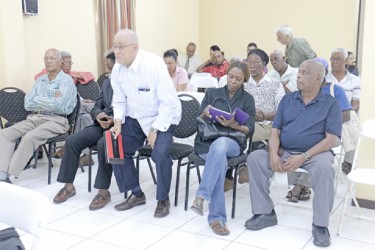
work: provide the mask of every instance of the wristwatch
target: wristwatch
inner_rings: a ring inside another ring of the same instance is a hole
[[[303,153],[305,158],[305,161],[311,160],[311,158],[307,151]]]
[[[151,132],[158,133],[159,130],[155,128],[151,127],[150,130]]]

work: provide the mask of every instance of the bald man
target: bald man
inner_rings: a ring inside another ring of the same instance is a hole
[[[293,92],[297,90],[297,80],[298,68],[294,68],[289,65],[286,63],[286,59],[282,52],[278,50],[274,50],[270,55],[270,61],[273,67],[273,70],[269,71],[267,74],[268,76],[281,82],[283,86],[286,93],[288,93]]]
[[[113,48],[116,59],[116,63],[112,70],[111,77],[113,92],[114,127],[111,129],[116,139],[121,132],[124,146],[125,164],[112,166],[118,183],[124,183],[123,187],[119,185],[120,192],[132,191],[132,195],[125,201],[115,206],[116,210],[123,211],[146,203],[146,198],[141,189],[133,158],[136,151],[143,145],[146,138],[153,149],[151,158],[155,162],[157,175],[157,188],[156,197],[158,201],[154,217],[161,218],[168,215],[170,206],[169,197],[173,164],[170,151],[176,126],[181,120],[181,104],[166,65],[163,59],[154,54],[140,49],[137,36],[134,31],[127,29],[119,31],[114,37]]]
[[[269,148],[255,151],[250,154],[247,161],[252,211],[254,216],[246,222],[245,227],[250,230],[258,230],[278,224],[273,202],[270,197],[269,180],[275,173],[293,172],[298,168],[303,168],[311,174],[311,183],[314,191],[313,208],[313,220],[312,231],[314,244],[321,247],[330,246],[330,238],[328,230],[329,216],[333,206],[334,192],[334,177],[335,173],[332,167],[334,156],[330,150],[338,145],[341,132],[341,110],[337,99],[322,91],[320,87],[325,74],[323,65],[313,60],[307,60],[301,64],[297,79],[297,85],[299,90],[284,96],[279,105],[273,124],[269,141]]]

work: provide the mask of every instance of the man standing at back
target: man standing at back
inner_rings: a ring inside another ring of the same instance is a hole
[[[260,230],[277,224],[277,219],[272,200],[269,195],[270,178],[277,172],[292,172],[299,168],[307,170],[311,175],[311,182],[314,193],[313,206],[313,218],[312,231],[314,244],[321,247],[326,247],[330,245],[330,237],[328,229],[329,221],[329,215],[332,210],[334,197],[334,178],[335,172],[332,166],[334,162],[334,156],[330,149],[338,145],[341,134],[341,107],[335,98],[321,90],[321,84],[325,74],[323,65],[315,61],[309,60],[302,63],[299,69],[297,84],[299,90],[284,96],[279,105],[273,124],[269,141],[269,150],[262,149],[254,151],[249,155],[247,164],[249,176],[251,202],[253,217],[245,222],[246,228],[252,230]]]
[[[191,42],[187,45],[186,50],[186,54],[178,55],[178,62],[179,66],[184,67],[188,74],[189,79],[193,73],[196,72],[197,69],[201,63],[201,61],[197,55],[195,54],[196,50],[196,44],[192,42]]]
[[[137,36],[133,30],[125,29],[120,31],[114,36],[113,45],[116,59],[116,63],[112,71],[111,80],[114,95],[113,96],[114,126],[111,130],[116,138],[121,132],[124,146],[125,163],[121,165],[114,165],[113,167],[118,183],[124,183],[124,187],[119,186],[120,192],[132,191],[132,195],[124,202],[115,206],[116,210],[123,211],[146,203],[146,198],[140,187],[138,178],[133,159],[135,152],[143,145],[146,138],[153,149],[151,158],[156,163],[157,179],[157,188],[156,197],[158,201],[154,217],[161,218],[168,215],[170,206],[169,197],[173,164],[170,151],[176,126],[181,118],[181,104],[176,92],[164,61],[156,55],[140,49]]]

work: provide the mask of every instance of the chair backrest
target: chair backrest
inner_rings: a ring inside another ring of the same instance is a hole
[[[101,90],[104,80],[105,80],[109,78],[109,72],[105,72],[107,73],[104,73],[98,77],[97,82],[97,83]]]
[[[200,105],[197,99],[192,96],[188,94],[180,94],[179,96],[181,103],[182,109],[182,113],[181,120],[179,124],[176,129],[174,136],[178,138],[186,138],[191,136],[196,133],[197,129],[197,121],[196,119],[199,114],[199,111]]]
[[[93,80],[86,84],[82,84],[76,83],[77,91],[83,99],[87,99],[95,101],[97,100],[100,94],[100,88],[98,84]]]
[[[79,113],[81,105],[80,99],[80,95],[78,93],[77,95],[77,103],[75,107],[72,112],[67,116],[70,127],[70,129],[69,133],[73,133],[75,126],[77,123]]]
[[[38,237],[34,242],[33,246],[34,248],[37,241],[42,235],[48,220],[50,213],[51,205],[48,197],[38,192],[15,185],[9,184],[4,182],[0,182],[0,196],[2,201],[0,208],[0,222],[1,222],[19,229]]]
[[[26,111],[24,105],[25,92],[20,89],[13,87],[7,87],[0,90],[0,128],[3,128],[1,117],[5,119],[11,124],[13,124],[25,120],[30,113],[31,112]]]
[[[217,88],[218,86],[218,82],[216,78],[211,76],[195,77],[193,75],[190,81],[190,84],[192,84],[197,88]]]
[[[218,85],[218,87],[225,87],[223,86],[227,85],[227,75],[222,76],[219,80]]]

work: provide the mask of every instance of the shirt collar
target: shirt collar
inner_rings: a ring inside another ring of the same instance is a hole
[[[307,105],[309,105],[317,101],[324,101],[325,98],[324,97],[325,94],[323,90],[321,89],[320,89],[317,96]],[[304,103],[303,99],[301,95],[301,91],[299,90],[294,92],[293,93],[293,99],[298,99],[303,103]]]
[[[130,66],[129,69],[130,67],[133,71],[137,72],[137,71],[139,67],[142,55],[142,51],[143,50],[139,49],[136,56],[134,60]]]

